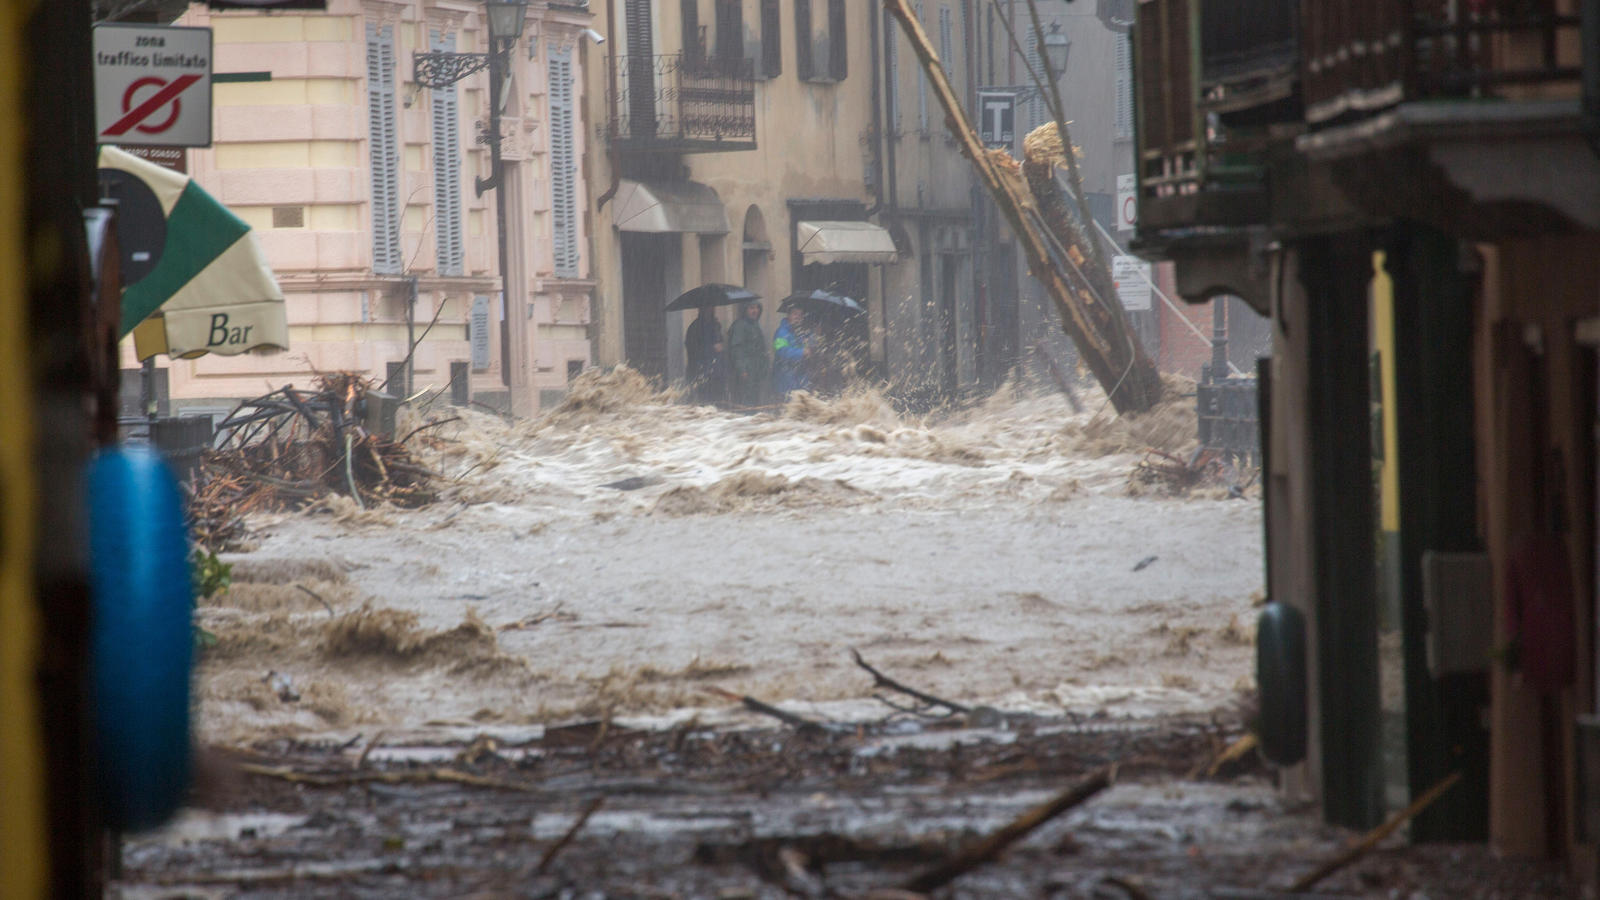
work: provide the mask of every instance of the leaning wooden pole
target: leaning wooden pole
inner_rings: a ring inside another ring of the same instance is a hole
[[[1049,223],[1019,164],[1003,151],[987,151],[982,145],[948,79],[925,31],[905,0],[884,0],[884,7],[899,21],[945,112],[947,126],[1018,239],[1032,276],[1046,288],[1061,317],[1063,328],[1076,345],[1082,359],[1107,392],[1111,403],[1120,413],[1143,412],[1160,400],[1160,380],[1154,365],[1127,327],[1125,315],[1115,296],[1097,288],[1081,264],[1099,255],[1080,246],[1082,231]]]

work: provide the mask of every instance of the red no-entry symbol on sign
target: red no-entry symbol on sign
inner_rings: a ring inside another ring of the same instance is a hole
[[[212,51],[211,30],[202,28],[102,23],[94,28],[93,43],[96,132],[101,142],[116,144],[128,142],[144,145],[174,147],[203,147],[211,144],[211,73]]]
[[[106,136],[119,136],[132,129],[147,134],[159,134],[169,129],[178,118],[181,112],[180,94],[191,85],[201,80],[201,76],[187,73],[170,81],[156,76],[150,76],[138,79],[131,83],[123,93],[121,105],[125,114],[101,133]],[[158,124],[145,124],[145,120],[152,117],[170,104],[171,109],[165,119]],[[135,100],[142,90],[151,87],[159,88],[136,105]]]

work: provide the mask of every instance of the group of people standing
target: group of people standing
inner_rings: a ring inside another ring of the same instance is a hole
[[[770,359],[760,321],[763,310],[761,302],[751,301],[742,305],[724,340],[721,325],[711,307],[701,307],[698,317],[692,321],[685,335],[688,380],[693,400],[702,403],[731,403],[737,406],[762,405],[768,386],[780,401],[796,390],[809,389],[811,381],[807,363],[812,356],[813,335],[806,325],[804,312],[798,307],[790,308],[772,338]]]

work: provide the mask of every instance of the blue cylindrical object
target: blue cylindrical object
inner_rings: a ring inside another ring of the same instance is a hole
[[[181,804],[190,779],[190,683],[193,658],[193,585],[181,494],[172,472],[152,449],[134,446],[106,449],[89,463],[87,485],[92,612],[92,661],[99,778],[104,815],[110,828],[133,830],[153,826],[167,819]]]

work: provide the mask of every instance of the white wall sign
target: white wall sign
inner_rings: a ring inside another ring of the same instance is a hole
[[[1117,176],[1116,207],[1116,214],[1117,230],[1122,231],[1132,230],[1135,226],[1137,221],[1137,186],[1136,177],[1131,174]]]
[[[102,24],[94,27],[93,38],[96,116],[96,133],[101,143],[202,147],[211,145],[212,33],[210,29],[143,25]]]
[[[1144,311],[1152,308],[1151,265],[1138,257],[1127,255],[1118,255],[1113,258],[1112,274],[1113,281],[1123,308],[1128,311]]]
[[[477,371],[484,371],[490,368],[491,360],[490,343],[489,298],[485,296],[474,296],[469,321],[469,338],[472,368]]]

